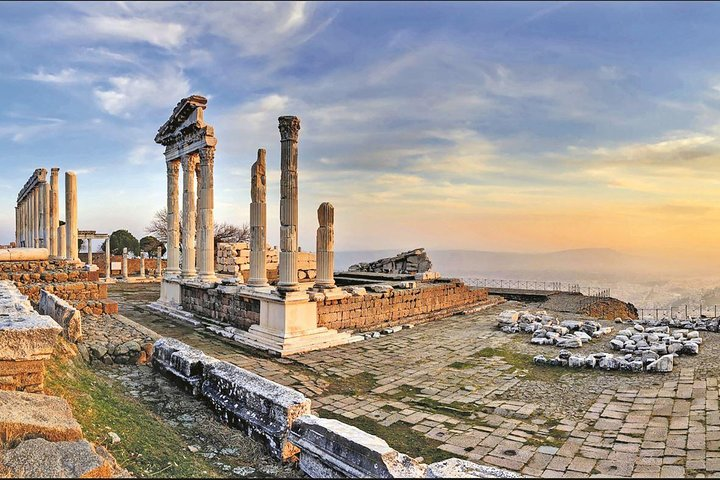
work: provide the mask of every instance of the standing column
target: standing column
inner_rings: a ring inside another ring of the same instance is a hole
[[[39,245],[39,199],[38,190],[35,186],[31,192],[32,206],[32,213],[31,211],[32,219],[32,247],[37,248]]]
[[[198,154],[191,154],[183,157],[182,161],[183,171],[183,214],[182,247],[183,255],[181,277],[184,278],[196,277],[195,261],[196,257],[195,245],[196,237],[196,218],[197,214],[196,209],[195,186],[195,168],[198,158]]]
[[[111,277],[111,265],[110,242],[110,238],[109,235],[106,239],[105,243],[106,277],[109,280]]]
[[[57,234],[59,225],[59,168],[51,168],[50,193],[50,223],[49,227],[50,231],[50,256],[56,257],[59,256],[59,250]]]
[[[216,280],[215,269],[214,228],[214,160],[215,146],[208,146],[201,149],[199,153],[199,176],[198,181],[199,185],[198,204],[198,276],[201,281],[212,282]]]
[[[121,274],[123,279],[126,280],[128,279],[128,254],[127,247],[125,247],[124,246],[122,255]]]
[[[67,253],[66,230],[66,224],[58,226],[58,258],[63,259],[67,259]]]
[[[88,266],[92,266],[93,265],[92,252],[92,240],[93,239],[89,238],[87,240],[88,244],[88,248],[87,261]]]
[[[71,261],[79,261],[78,250],[77,202],[77,178],[75,172],[70,171],[65,173],[66,216],[66,258]]]
[[[314,287],[320,289],[335,288],[333,269],[334,269],[334,207],[328,202],[324,202],[319,207],[317,211],[319,224],[316,240],[316,264],[317,272]]]
[[[162,275],[162,246],[157,247],[157,260],[156,277],[160,278]]]
[[[297,269],[298,235],[297,229],[298,221],[298,191],[297,170],[298,154],[297,145],[300,126],[300,118],[293,116],[279,117],[279,128],[281,136],[281,184],[280,217],[281,229],[280,236],[279,273],[278,291],[282,294],[286,292],[299,290],[298,274]]]
[[[177,159],[167,161],[167,224],[168,222],[167,247],[168,261],[166,275],[171,276],[177,276],[180,272],[180,251],[179,246],[180,242],[179,215],[179,176],[181,161]]]
[[[40,224],[42,240],[41,247],[50,249],[50,244],[49,240],[50,234],[50,194],[48,182],[42,182],[39,187],[40,203]]]
[[[20,213],[19,204],[17,204],[15,208],[15,218],[16,222],[15,233],[15,244],[16,248],[21,246],[20,243]]]
[[[145,252],[140,251],[140,278],[145,278]]]
[[[247,284],[254,287],[268,286],[266,263],[266,153],[265,149],[259,149],[257,155],[257,161],[252,165],[251,176],[250,233],[251,237],[250,244],[250,276]]]

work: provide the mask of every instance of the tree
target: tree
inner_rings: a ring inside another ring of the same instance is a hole
[[[246,224],[239,226],[224,222],[220,224],[216,222],[214,226],[215,247],[219,243],[227,243],[248,242],[250,239],[250,227]],[[167,243],[167,234],[168,230],[167,217],[167,209],[164,208],[155,212],[150,224],[146,227],[145,231],[149,236],[153,236],[163,243]],[[182,222],[180,222],[179,231],[180,238],[182,238]],[[182,212],[178,212],[178,216],[182,219]]]
[[[158,247],[162,247],[161,253],[164,254],[166,249],[163,243],[159,241],[156,237],[152,236],[146,236],[141,238],[139,242],[141,251],[146,252],[151,256],[156,255],[157,249]]]
[[[110,235],[110,250],[112,255],[122,255],[123,251],[123,248],[127,248],[128,252],[133,252],[136,256],[140,256],[140,243],[128,230],[117,230]],[[103,248],[104,250],[104,243]]]

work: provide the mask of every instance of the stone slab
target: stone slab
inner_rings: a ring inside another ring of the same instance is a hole
[[[0,249],[0,262],[29,261],[43,261],[49,259],[49,250],[46,248],[13,248],[9,249]]]
[[[108,478],[113,476],[113,463],[106,458],[98,454],[92,444],[85,440],[50,442],[41,438],[24,441],[11,450],[0,451],[0,476],[6,476],[18,478]]]
[[[82,439],[82,431],[80,426],[73,416],[70,407],[66,401],[59,397],[21,392],[10,392],[0,391],[0,441],[7,443],[29,437],[40,437],[50,441],[73,441]]]
[[[426,478],[521,478],[520,475],[514,472],[495,467],[479,465],[469,461],[456,458],[453,458],[427,465]]]

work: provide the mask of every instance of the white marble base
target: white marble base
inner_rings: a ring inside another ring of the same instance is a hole
[[[161,283],[161,294],[158,301],[165,304],[172,304],[181,305],[181,287],[178,278],[168,276],[163,279]]]

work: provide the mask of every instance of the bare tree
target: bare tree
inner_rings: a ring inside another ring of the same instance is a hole
[[[215,246],[219,243],[227,243],[248,242],[250,238],[250,227],[246,224],[239,226],[224,222],[219,224],[215,222],[214,227]],[[166,243],[168,236],[167,209],[164,208],[155,212],[150,224],[145,229],[146,233],[155,237],[161,242]],[[182,222],[180,222],[180,238],[182,238]],[[177,213],[181,219],[182,212]]]

